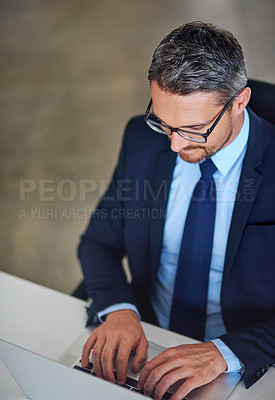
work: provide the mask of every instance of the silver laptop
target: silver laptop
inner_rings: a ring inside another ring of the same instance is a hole
[[[87,329],[82,333],[60,357],[56,362],[3,340],[0,340],[0,358],[26,397],[32,400],[47,400],[52,399],[63,400],[81,400],[98,399],[105,400],[109,399],[120,400],[140,399],[145,398],[143,394],[138,392],[136,385],[140,373],[133,373],[130,367],[128,369],[126,384],[122,387],[97,378],[94,373],[92,363],[87,369],[83,370],[80,363],[80,357],[83,345],[90,333]],[[191,392],[186,398],[188,400],[227,400],[240,379],[240,374],[236,373],[230,373],[221,375],[212,382]],[[154,357],[165,349],[156,343],[149,342],[148,355],[148,360]],[[173,385],[165,395],[163,399],[167,400],[176,389],[178,385]]]

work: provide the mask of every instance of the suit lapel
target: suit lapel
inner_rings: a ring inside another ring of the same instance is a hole
[[[261,183],[263,176],[255,169],[262,163],[263,155],[263,130],[261,120],[252,112],[248,109],[250,117],[250,132],[247,150],[244,160],[238,189],[234,208],[227,246],[224,270],[224,276],[228,275],[238,249],[247,221]]]
[[[151,265],[151,282],[154,282],[155,275],[157,271],[159,264],[162,245],[165,217],[169,192],[174,168],[177,154],[173,152],[170,149],[160,154],[157,161],[157,167],[154,185],[154,195],[152,199],[150,234],[150,247],[151,255],[150,253]]]

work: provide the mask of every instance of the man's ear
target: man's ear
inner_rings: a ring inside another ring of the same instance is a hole
[[[235,107],[235,111],[237,115],[238,114],[242,113],[249,102],[251,95],[251,89],[248,87],[246,87],[246,88],[242,90],[240,94],[236,97],[234,102],[233,107]]]

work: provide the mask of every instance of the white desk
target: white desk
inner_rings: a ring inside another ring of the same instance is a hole
[[[4,273],[0,272],[0,338],[6,340],[50,358],[57,359],[83,330],[87,319],[85,307],[88,303],[72,297]],[[249,389],[245,389],[243,382],[240,382],[230,397],[230,400],[274,400],[275,384],[275,369],[273,368],[266,373],[260,380]],[[193,343],[193,340],[143,322],[143,327],[147,338],[167,347],[178,345],[184,343]],[[0,398],[4,400],[18,400],[25,399],[20,392],[5,367],[0,362]]]

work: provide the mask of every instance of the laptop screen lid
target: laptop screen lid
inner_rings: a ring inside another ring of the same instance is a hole
[[[115,400],[121,400],[140,399],[145,397],[138,394],[130,392],[118,386],[92,376],[88,376],[83,373],[41,356],[3,340],[0,340],[0,357],[6,367],[23,393],[31,400],[47,400],[51,399],[82,400],[97,399],[106,400],[111,398]]]

